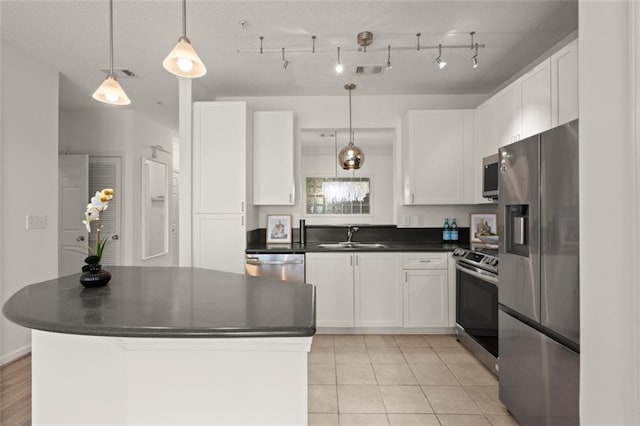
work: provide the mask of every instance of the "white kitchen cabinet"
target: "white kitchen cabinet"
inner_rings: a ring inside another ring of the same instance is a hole
[[[193,267],[212,269],[227,272],[244,274],[245,270],[246,229],[244,216],[231,214],[195,214],[193,222]]]
[[[244,273],[244,252],[246,248],[246,233],[248,229],[254,229],[257,225],[257,216],[252,204],[252,142],[251,117],[245,102],[196,102],[194,106],[193,139],[193,266],[237,273]]]
[[[438,328],[451,326],[450,321],[450,289],[447,253],[404,253],[403,258],[403,325],[407,328]]]
[[[406,114],[403,124],[402,150],[403,172],[403,201],[405,205],[456,204],[474,203],[473,148],[473,135],[474,129],[473,110],[412,110]]]
[[[354,274],[355,306],[355,327],[402,327],[403,318],[402,285],[400,281],[401,263],[401,254],[389,252],[381,253],[360,252],[354,254],[355,262]]]
[[[196,102],[194,106],[193,153],[193,213],[246,213],[247,202],[253,198],[248,196],[251,192],[251,168],[252,152],[250,148],[251,122],[247,105],[243,102]]]
[[[521,115],[521,96],[519,83],[517,82],[511,84],[494,96],[493,118],[496,140],[499,147],[515,142],[518,138],[521,129],[520,125]]]
[[[306,253],[306,282],[316,286],[316,321],[318,327],[402,327],[402,289],[400,281],[401,256],[397,253],[379,253],[360,252],[356,253]]]
[[[520,84],[521,94],[521,128],[519,133],[518,140],[531,136],[551,128],[551,60],[547,59],[538,65],[518,80]]]
[[[551,82],[550,59],[547,59],[494,96],[494,123],[498,146],[506,145],[551,128]]]
[[[551,78],[552,108],[551,125],[554,127],[568,122],[578,118],[579,114],[578,105],[578,40],[576,39],[551,56]]]
[[[261,111],[253,114],[253,122],[254,162],[253,187],[253,201],[255,205],[295,205],[294,176],[294,124],[293,111]]]
[[[494,128],[493,115],[494,99],[492,97],[476,108],[475,117],[474,159],[473,165],[474,173],[474,195],[476,204],[488,203],[492,203],[492,200],[482,197],[483,171],[482,158],[498,153],[498,142],[495,135]]]
[[[306,282],[316,286],[316,326],[321,327],[354,327],[354,286],[353,255],[349,253],[307,253],[305,257],[306,267]]]

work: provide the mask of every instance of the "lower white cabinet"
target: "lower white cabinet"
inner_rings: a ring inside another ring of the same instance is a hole
[[[399,279],[401,270],[401,257],[399,253],[385,252],[387,253],[355,253],[355,327],[401,327],[403,307],[402,300],[402,286]]]
[[[306,267],[306,282],[316,285],[316,326],[321,327],[354,327],[354,297],[353,274],[353,255],[345,253],[307,253],[305,257]]]
[[[449,297],[448,258],[447,253],[404,253],[403,258],[403,301],[404,305],[403,316],[403,326],[409,328],[449,327]]]
[[[402,323],[402,289],[399,281],[401,258],[399,253],[376,253],[361,252],[357,253],[306,253],[306,282],[316,285],[316,322],[318,327],[400,327]]]
[[[451,327],[454,307],[453,293],[449,286],[456,281],[449,278],[449,254],[436,252],[421,253],[367,252],[335,253],[306,253],[306,282],[316,286],[316,322],[318,327],[345,328],[442,328]]]

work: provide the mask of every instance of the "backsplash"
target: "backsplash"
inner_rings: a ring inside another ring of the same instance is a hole
[[[386,242],[395,241],[437,243],[442,242],[442,228],[399,228],[395,225],[356,225],[359,229],[352,237],[353,241],[366,242]],[[347,226],[317,225],[307,225],[306,242],[332,242],[345,241],[347,238]],[[266,228],[258,228],[247,232],[247,246],[249,247],[265,243],[266,239]],[[469,227],[459,227],[459,239],[457,243],[464,244],[469,243],[470,236]],[[292,228],[292,242],[299,242],[299,228]]]

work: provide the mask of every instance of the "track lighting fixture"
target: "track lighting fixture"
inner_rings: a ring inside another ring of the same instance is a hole
[[[183,30],[182,35],[179,39],[177,44],[164,60],[163,65],[165,69],[176,76],[188,78],[195,78],[200,77],[206,74],[207,70],[203,63],[195,51],[189,39],[186,35],[186,0],[182,1],[182,18]]]
[[[438,65],[440,70],[441,70],[448,64],[443,60],[441,59],[442,53],[442,46],[440,43],[438,46],[438,52],[439,52],[438,56],[435,61]]]
[[[364,163],[364,154],[363,150],[354,144],[354,135],[352,127],[352,119],[351,96],[352,90],[356,88],[355,84],[351,83],[344,86],[349,92],[349,141],[348,145],[341,149],[338,155],[338,163],[344,170],[356,170],[361,168]]]
[[[335,71],[337,74],[341,74],[342,73],[344,69],[341,63],[340,54],[340,46],[338,46],[337,49],[337,62],[335,67]]]
[[[487,46],[474,42],[475,31],[469,33],[471,37],[471,43],[457,44],[447,44],[421,45],[421,32],[415,33],[416,40],[414,45],[402,45],[394,46],[394,51],[415,51],[419,52],[433,50],[439,50],[435,62],[440,70],[446,67],[447,63],[443,58],[443,50],[447,49],[451,50],[456,49],[468,49],[475,50],[475,55],[471,58],[474,69],[478,67],[478,50]],[[391,59],[391,46],[381,47],[373,47],[374,34],[370,31],[363,31],[357,34],[356,42],[355,46],[345,48],[339,46],[335,46],[336,58],[334,65],[335,74],[342,74],[345,70],[341,57],[342,52],[362,53],[367,52],[387,52],[386,70],[392,70]],[[307,47],[292,46],[286,48],[289,53],[302,54],[314,54],[320,52],[332,52],[335,47],[317,47],[317,37],[313,34],[312,38],[311,50]],[[263,43],[264,37],[260,36],[260,40],[259,49],[253,48],[241,48],[236,51],[239,53],[276,53],[281,54],[285,47],[271,48],[264,48]],[[283,58],[283,67],[286,68],[284,64],[285,60]]]
[[[113,0],[109,0],[109,7],[110,49],[110,71],[106,78],[103,82],[93,94],[92,97],[96,100],[105,103],[115,105],[127,105],[132,103],[120,85],[114,73],[113,60]]]

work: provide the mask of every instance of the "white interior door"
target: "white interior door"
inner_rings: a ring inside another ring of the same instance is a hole
[[[89,160],[89,164],[88,195],[92,194],[105,188],[112,188],[115,192],[115,196],[109,203],[109,207],[100,214],[100,223],[103,227],[103,235],[109,235],[111,239],[107,244],[103,253],[101,265],[118,265],[122,264],[121,247],[122,202],[124,198],[122,191],[122,158],[109,156],[101,157],[90,156]],[[89,235],[89,244],[95,248],[95,232]]]
[[[59,160],[59,244],[58,258],[59,262],[58,271],[59,276],[64,276],[80,272],[87,253],[86,245],[88,241],[88,235],[85,226],[82,222],[88,201],[87,195],[88,193],[89,159],[88,155],[60,155]]]

